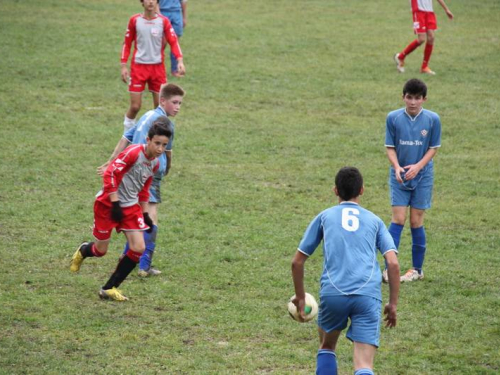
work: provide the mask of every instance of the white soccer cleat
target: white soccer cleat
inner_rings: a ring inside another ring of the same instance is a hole
[[[399,73],[404,73],[405,71],[404,64],[404,60],[399,59],[399,53],[396,53],[394,56],[394,60],[396,64],[396,67]]]
[[[421,280],[425,277],[424,276],[423,270],[420,274],[417,270],[413,269],[409,269],[404,275],[400,277],[400,282],[409,282],[414,281]]]

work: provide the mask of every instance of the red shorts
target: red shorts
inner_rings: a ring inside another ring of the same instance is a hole
[[[166,74],[164,64],[160,63],[161,64],[132,64],[131,69],[129,85],[129,92],[135,92],[142,93],[144,90],[147,82],[148,87],[151,92],[159,93],[162,85],[167,82]]]
[[[138,204],[128,207],[123,207],[122,209],[124,217],[119,223],[112,220],[111,217],[111,208],[101,202],[96,200],[94,204],[94,217],[93,234],[96,239],[103,241],[108,240],[111,236],[112,230],[115,229],[118,233],[122,231],[143,231],[149,229],[148,225],[145,224],[141,206]]]
[[[429,30],[437,30],[437,22],[436,17],[434,12],[426,12],[418,11],[413,13],[413,27],[416,34],[420,34],[425,33]]]

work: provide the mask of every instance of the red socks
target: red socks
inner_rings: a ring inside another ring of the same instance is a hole
[[[399,59],[404,60],[406,56],[412,52],[417,48],[420,46],[418,40],[415,40],[409,44],[399,55]]]
[[[424,52],[424,56],[421,69],[422,68],[423,69],[427,67],[433,50],[433,45],[431,44],[426,43]]]

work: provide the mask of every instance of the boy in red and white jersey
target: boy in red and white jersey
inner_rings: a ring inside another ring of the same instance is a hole
[[[394,58],[398,71],[402,74],[405,70],[404,65],[404,61],[407,55],[408,55],[425,42],[426,42],[423,60],[420,72],[426,74],[435,75],[435,72],[430,69],[428,64],[432,53],[435,37],[435,31],[437,28],[437,23],[435,14],[433,10],[433,5],[432,0],[410,0],[413,18],[413,26],[415,34],[417,34],[417,38],[413,41],[401,52],[395,54]],[[454,17],[453,15],[443,0],[437,0],[444,10],[451,21]]]
[[[156,13],[157,6],[159,0],[141,0],[144,10],[143,14],[137,14],[131,17],[128,24],[121,55],[121,76],[123,81],[129,85],[130,99],[130,105],[124,119],[125,131],[132,127],[142,104],[142,93],[147,85],[153,96],[154,108],[159,105],[159,94],[161,86],[167,82],[164,61],[164,51],[167,41],[170,46],[171,51],[177,59],[178,66],[177,71],[184,76],[185,72],[182,52],[175,32],[168,18]],[[127,65],[131,50],[134,43],[134,50],[132,56],[130,74]]]
[[[94,220],[93,233],[95,241],[82,243],[73,255],[70,266],[71,272],[78,272],[84,259],[88,257],[103,257],[107,252],[113,229],[124,233],[130,246],[125,255],[121,257],[115,270],[107,282],[100,290],[99,296],[104,299],[112,299],[118,301],[124,301],[128,299],[117,288],[125,279],[135,267],[145,249],[143,231],[152,231],[153,223],[148,213],[149,190],[154,176],[158,170],[160,163],[158,159],[164,152],[172,134],[166,117],[160,117],[149,130],[146,144],[132,145],[119,154],[109,165],[103,175],[103,189],[97,193],[94,205]]]

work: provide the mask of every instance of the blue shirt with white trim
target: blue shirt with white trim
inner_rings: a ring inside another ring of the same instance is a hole
[[[127,139],[130,143],[135,144],[146,144],[149,130],[152,125],[159,117],[164,116],[168,117],[166,113],[160,105],[155,109],[147,112],[138,120],[134,126],[124,132],[123,137]],[[160,162],[160,166],[158,172],[162,177],[165,173],[167,164],[166,155],[162,153],[161,157],[158,158]],[[166,150],[172,150],[174,137],[174,133],[175,127],[174,123],[170,120],[172,124],[172,134],[167,145]]]
[[[319,244],[323,242],[324,267],[320,282],[320,296],[364,295],[372,297],[382,301],[381,286],[381,273],[377,258],[377,250],[383,255],[389,251],[397,251],[393,239],[382,220],[376,215],[353,202],[344,202],[323,211],[309,224],[297,250],[308,256],[312,255]]]
[[[407,113],[405,107],[389,113],[386,120],[386,127],[385,146],[395,148],[399,165],[402,167],[415,164],[419,162],[430,148],[439,148],[441,145],[441,124],[439,115],[434,112],[428,110],[422,109],[416,116],[412,117]],[[432,159],[427,165],[432,165]]]

